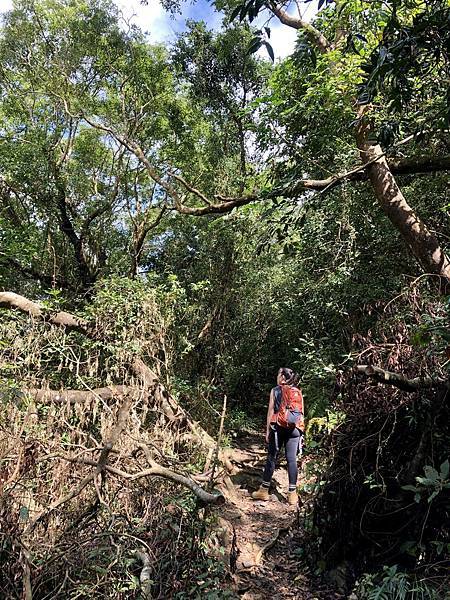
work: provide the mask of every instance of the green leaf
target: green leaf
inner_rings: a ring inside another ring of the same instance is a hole
[[[263,42],[266,48],[270,58],[271,58],[272,62],[274,62],[274,52],[272,47],[271,44],[266,41]]]
[[[424,471],[427,479],[430,481],[431,485],[433,485],[437,482],[439,478],[439,474],[436,469],[429,465],[424,466]]]
[[[440,476],[442,480],[444,480],[448,478],[450,470],[450,464],[448,458],[447,460],[443,462],[440,466]]]
[[[246,6],[245,2],[241,7],[239,18],[240,21],[242,22],[245,18],[247,14],[249,8],[252,2],[250,1]]]
[[[244,4],[240,4],[234,8],[229,17],[230,22],[231,22],[236,19],[236,18],[239,14],[241,11],[244,6],[245,8],[245,2]]]
[[[20,509],[19,514],[19,519],[22,521],[27,521],[29,517],[29,511],[27,507],[26,506],[22,506]]]
[[[250,43],[248,49],[248,53],[251,54],[255,53],[261,46],[262,44],[260,38],[253,38],[253,39]]]
[[[418,491],[418,488],[415,486],[411,485],[405,485],[400,488],[407,491],[411,491],[416,492]]]

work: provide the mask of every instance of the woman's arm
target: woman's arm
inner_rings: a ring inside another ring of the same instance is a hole
[[[268,408],[267,414],[266,431],[266,442],[269,443],[270,426],[272,417],[274,413],[274,393],[273,388],[270,393],[269,403]]]

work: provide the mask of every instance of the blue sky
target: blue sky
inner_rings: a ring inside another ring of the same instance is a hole
[[[124,15],[140,26],[144,31],[148,31],[150,39],[157,42],[169,42],[173,40],[177,32],[183,31],[186,19],[203,20],[212,28],[219,28],[221,21],[221,17],[213,8],[208,0],[198,0],[192,3],[188,0],[182,4],[182,15],[177,15],[175,19],[167,15],[157,0],[149,0],[148,6],[142,6],[138,0],[114,0],[121,9]],[[276,58],[283,58],[293,52],[297,34],[295,30],[280,24],[274,18],[270,24],[271,32],[271,41]],[[300,2],[303,18],[310,20],[315,15],[317,3],[313,1],[308,3]],[[266,18],[261,18],[256,25],[260,26],[265,22]],[[261,50],[262,56],[267,57],[266,50]]]
[[[211,28],[216,28],[220,26],[221,18],[219,14],[214,11],[210,3],[206,0],[197,0],[194,4],[189,1],[184,3],[182,15],[178,15],[174,18],[167,15],[157,0],[149,0],[148,6],[142,6],[138,0],[113,0],[118,6],[124,18],[139,26],[144,31],[148,33],[149,40],[155,42],[169,42],[173,41],[177,33],[184,30],[186,19],[205,20]],[[275,19],[271,23],[271,42],[277,59],[282,58],[290,54],[293,50],[296,37],[296,31],[288,27],[278,24]],[[309,2],[302,7],[303,17],[308,20],[312,18],[315,12],[316,2]],[[0,0],[0,13],[7,11],[12,7],[12,0]],[[262,51],[262,56],[267,57],[266,51]]]

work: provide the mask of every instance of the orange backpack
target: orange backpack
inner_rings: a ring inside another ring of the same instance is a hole
[[[279,410],[277,414],[277,424],[282,427],[290,429],[294,429],[296,427],[303,430],[304,424],[304,410],[302,393],[300,389],[296,387],[288,385],[282,385],[281,387],[282,395]]]

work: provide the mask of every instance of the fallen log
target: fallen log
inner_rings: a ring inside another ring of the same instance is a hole
[[[0,292],[0,307],[4,308],[17,310],[39,320],[70,330],[78,331],[84,334],[92,336],[93,332],[90,325],[84,320],[64,311],[53,312],[46,310],[36,303],[18,294],[11,292]]]

